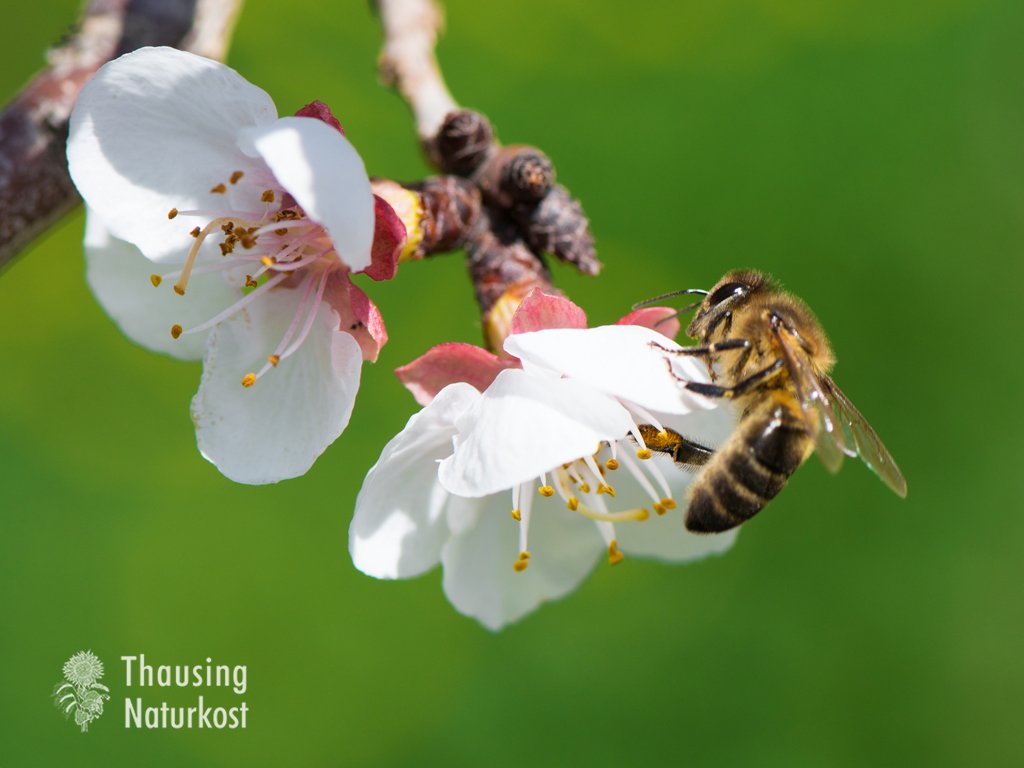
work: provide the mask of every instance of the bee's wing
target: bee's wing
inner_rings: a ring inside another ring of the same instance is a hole
[[[827,469],[833,473],[838,471],[845,455],[854,456],[858,455],[852,435],[847,428],[845,421],[837,411],[832,399],[824,389],[820,376],[814,369],[808,356],[797,339],[784,327],[773,328],[787,369],[809,426],[814,434],[816,452]]]
[[[821,375],[822,386],[832,403],[832,411],[844,431],[851,439],[857,455],[895,492],[902,497],[907,495],[907,484],[898,467],[880,439],[868,422],[832,380],[826,375]]]

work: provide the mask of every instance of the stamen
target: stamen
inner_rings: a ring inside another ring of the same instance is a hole
[[[280,356],[275,354],[270,354],[267,359],[271,366],[275,367],[279,364],[280,360]]]
[[[178,209],[176,208],[171,208],[168,213],[167,215],[168,219],[173,220],[178,214]]]
[[[618,460],[614,458],[609,458],[605,463],[606,469],[613,471],[618,469],[620,465]]]
[[[261,201],[266,203],[270,203],[274,202],[275,198],[275,194],[273,190],[268,189],[263,191],[261,195]]]
[[[664,431],[663,425],[656,417],[643,407],[627,400],[622,403],[630,412],[639,417],[636,421],[638,423],[646,423],[654,426],[656,430],[660,432]]]
[[[650,449],[646,448],[641,448],[636,451],[636,455],[638,459],[645,460],[650,460],[653,454]]]
[[[243,387],[248,388],[252,387],[256,382],[256,376],[254,372],[249,372],[243,377],[241,382]]]
[[[174,286],[174,291],[180,295],[184,295],[185,290],[203,240],[216,228],[231,218],[223,217],[211,221],[201,230],[199,235],[191,247],[184,266],[181,271],[181,276],[178,281]]]
[[[198,326],[189,329],[184,332],[190,334],[205,330],[215,325],[233,315],[263,294],[284,280],[288,278],[288,275],[276,275],[270,279],[258,288],[247,294],[238,301],[217,315]]]
[[[625,467],[651,499],[655,502],[661,503],[661,495],[656,492],[655,489],[643,472],[642,468],[626,455],[624,453],[623,458],[623,464]]]
[[[602,512],[592,509],[587,506],[579,503],[577,509],[572,510],[589,519],[597,521],[612,523],[619,522],[644,521],[650,518],[650,512],[645,508],[635,508],[614,512]]]
[[[516,521],[521,521],[521,512],[519,508],[514,508],[511,512],[511,517]]]
[[[190,231],[190,235],[195,238],[197,238],[200,236],[201,230],[199,226],[195,226],[193,230]]]
[[[150,281],[154,287],[158,287],[162,282],[162,277],[157,274],[152,274],[150,277]]]
[[[567,500],[567,508],[571,511],[577,511],[579,507],[579,499],[575,496],[569,496]]]
[[[610,565],[616,565],[624,560],[624,554],[619,550],[616,540],[612,540],[608,548],[608,558]]]
[[[209,189],[210,193],[218,194],[222,194],[226,192],[226,187],[224,183],[220,183]]]
[[[550,485],[544,484],[539,487],[538,491],[541,496],[548,497],[552,497],[555,493],[555,489]]]
[[[528,492],[525,494],[521,494],[524,498],[525,504],[518,510],[520,514],[519,531],[519,546],[520,552],[519,557],[513,567],[516,572],[521,572],[525,570],[528,565],[531,556],[528,547],[528,531],[532,508],[532,494]]]
[[[173,324],[170,332],[173,339],[178,339],[181,335],[183,331],[182,325],[177,324]]]
[[[237,184],[238,181],[244,176],[244,172],[240,170],[236,170],[230,175],[229,181],[232,185]]]

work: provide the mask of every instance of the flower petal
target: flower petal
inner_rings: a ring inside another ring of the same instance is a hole
[[[101,305],[127,336],[138,344],[183,360],[198,360],[202,358],[208,333],[185,334],[174,340],[169,329],[176,323],[187,329],[201,324],[242,297],[240,290],[227,282],[221,274],[198,274],[190,281],[187,296],[179,296],[165,284],[155,289],[149,280],[156,266],[131,244],[112,236],[96,216],[89,211],[86,216],[85,247],[88,282]]]
[[[564,297],[545,293],[536,287],[525,297],[516,310],[510,324],[510,335],[553,328],[587,328],[587,319],[584,310],[570,300]]]
[[[345,133],[344,129],[340,122],[333,113],[328,105],[320,100],[315,100],[300,108],[294,115],[298,117],[311,117],[320,120],[344,135]]]
[[[378,195],[374,195],[375,213],[375,227],[371,253],[371,264],[362,272],[372,279],[378,281],[390,280],[396,274],[400,257],[407,240],[405,225],[391,205]]]
[[[450,492],[467,497],[485,496],[535,478],[562,464],[593,453],[601,441],[622,438],[634,424],[631,417],[621,405],[590,387],[571,380],[536,376],[517,369],[509,369],[500,373],[478,402],[459,419],[454,455],[440,463],[439,478]]]
[[[363,161],[346,137],[318,119],[305,117],[284,117],[267,126],[248,128],[239,133],[239,146],[248,153],[258,154],[267,164],[280,184],[291,194],[310,218],[324,226],[331,238],[342,261],[357,273],[370,265],[374,226],[374,202]]]
[[[339,329],[338,315],[326,304],[321,304],[311,330],[301,347],[249,388],[241,386],[242,376],[260,368],[283,336],[297,309],[301,290],[277,288],[225,322],[218,324],[210,334],[200,387],[191,405],[200,452],[229,478],[239,483],[264,484],[302,475],[347,426],[359,384],[362,356],[355,338]]]
[[[649,328],[672,340],[678,336],[681,327],[677,311],[669,307],[660,307],[655,306],[640,308],[629,313],[617,321],[615,325],[636,325]]]
[[[443,586],[447,597],[458,611],[477,620],[490,630],[495,631],[533,611],[544,602],[561,598],[577,588],[593,568],[604,549],[603,541],[591,522],[563,508],[536,503],[530,524],[530,549],[532,556],[525,571],[515,572],[512,566],[518,555],[518,524],[509,516],[511,495],[502,493],[479,499],[450,498],[450,505],[470,507],[476,517],[475,524],[464,526],[444,547],[441,558],[444,569]]]
[[[425,408],[411,417],[404,429],[385,446],[376,464],[368,473],[356,500],[355,513],[349,532],[349,549],[355,566],[364,573],[379,578],[405,578],[415,576],[439,563],[442,547],[450,534],[443,511],[449,495],[437,481],[437,462],[451,454],[455,418],[479,398],[479,392],[466,384],[455,384],[446,388]]]
[[[340,329],[352,335],[359,344],[364,361],[376,362],[380,349],[387,343],[388,337],[380,311],[362,290],[358,288],[344,272],[334,272],[324,298],[337,311],[340,321]]]
[[[208,191],[236,170],[249,170],[255,163],[236,147],[236,134],[241,127],[262,125],[275,120],[277,111],[268,95],[222,64],[170,48],[143,48],[104,65],[82,90],[71,117],[68,155],[70,174],[84,199],[117,238],[134,243],[150,260],[165,261],[183,257],[194,240],[188,234],[195,221],[168,218],[169,210],[223,207],[223,197]]]
[[[433,347],[420,357],[407,364],[396,369],[395,374],[421,405],[426,405],[444,388],[454,382],[466,382],[480,391],[487,389],[501,371],[515,364],[511,361],[497,356],[481,347],[461,342],[447,342]]]
[[[617,325],[583,329],[558,329],[533,332],[509,337],[504,346],[508,353],[523,360],[524,365],[538,365],[589,384],[600,391],[650,410],[672,413],[685,413],[698,408],[714,408],[717,402],[687,392],[669,373],[668,364],[672,365],[677,375],[692,381],[708,382],[709,378],[706,368],[694,359],[669,355],[653,345],[673,350],[682,349],[674,342],[653,330],[633,325]]]

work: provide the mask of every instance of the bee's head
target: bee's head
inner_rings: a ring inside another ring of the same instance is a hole
[[[689,337],[703,340],[723,322],[730,313],[734,313],[746,304],[754,294],[771,285],[770,278],[765,274],[752,270],[732,270],[721,278],[708,292],[698,309],[686,332]]]

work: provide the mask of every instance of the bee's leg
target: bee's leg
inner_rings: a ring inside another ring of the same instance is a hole
[[[676,349],[669,349],[655,342],[650,342],[650,346],[668,354],[679,356],[698,356],[705,357],[712,356],[724,351],[739,349],[750,350],[751,342],[745,339],[730,339],[705,345]]]
[[[730,387],[688,381],[681,378],[670,369],[670,374],[688,390],[709,397],[718,397],[726,399],[731,399],[742,394],[754,386],[779,373],[784,368],[784,361],[780,358],[766,368],[753,374],[747,378]]]
[[[691,468],[697,468],[706,464],[713,454],[713,450],[693,441],[670,429],[664,428],[660,430],[650,424],[640,424],[639,429],[644,441],[645,446],[652,451],[669,454],[676,463]]]
[[[669,354],[680,356],[687,356],[704,357],[711,380],[715,381],[717,377],[713,365],[713,357],[722,351],[743,350],[736,368],[738,370],[741,365],[745,363],[751,352],[752,348],[751,342],[745,339],[727,339],[722,341],[699,346],[677,349],[669,349],[655,342],[651,342],[652,347]]]
[[[681,440],[672,453],[672,457],[676,463],[686,467],[698,468],[704,466],[714,454],[713,450],[681,436]]]
[[[704,336],[704,341],[710,339],[720,323],[725,323],[722,335],[726,338],[731,331],[732,321],[732,310],[724,312],[716,317],[709,325]]]

